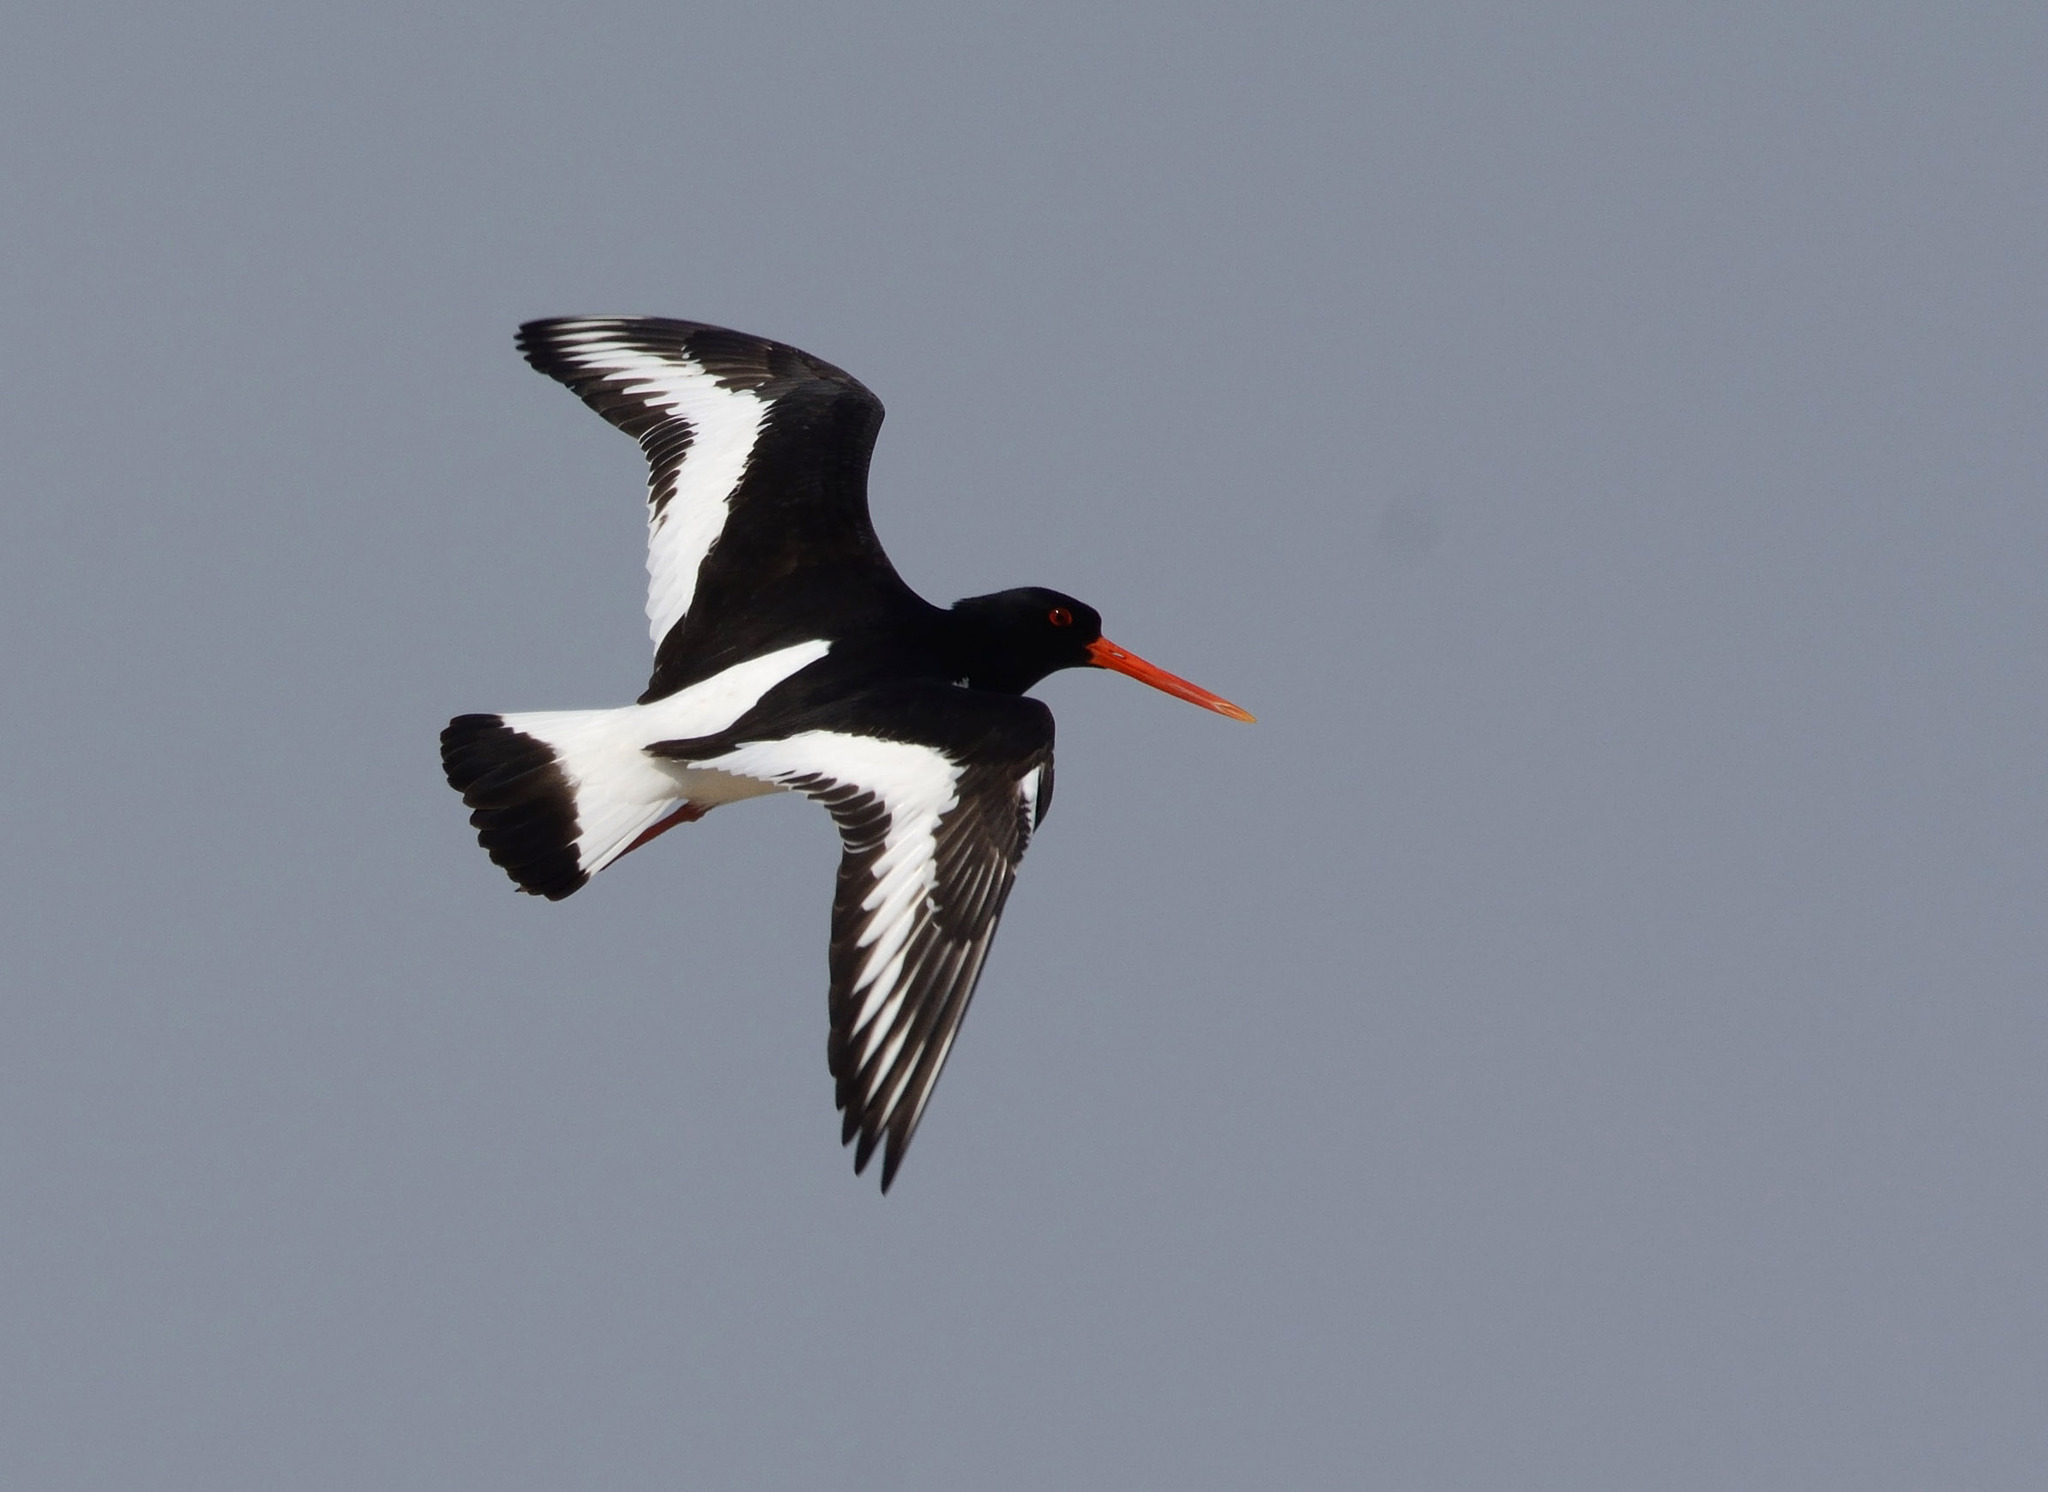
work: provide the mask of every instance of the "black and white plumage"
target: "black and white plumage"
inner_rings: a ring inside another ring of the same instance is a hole
[[[621,856],[718,805],[783,789],[805,793],[831,811],[844,843],[830,936],[830,1064],[857,1172],[880,1146],[886,1191],[916,1130],[971,999],[1024,850],[1052,800],[1052,714],[1022,692],[1059,667],[1110,667],[1237,719],[1246,712],[1107,643],[1094,610],[1060,593],[1030,587],[936,607],[916,596],[891,567],[867,515],[866,473],[883,406],[852,376],[792,347],[697,323],[647,318],[580,318],[530,322],[519,335],[527,359],[640,442],[649,464],[648,612],[657,657],[641,700],[621,709],[456,717],[441,737],[445,774],[470,807],[480,842],[524,891],[560,900]]]

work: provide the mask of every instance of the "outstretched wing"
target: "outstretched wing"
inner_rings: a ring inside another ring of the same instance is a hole
[[[916,1130],[967,1010],[1023,853],[1050,799],[1053,733],[1050,712],[1034,700],[931,685],[924,696],[948,716],[940,746],[836,729],[806,729],[773,741],[749,742],[691,764],[776,782],[823,802],[838,825],[844,843],[832,919],[829,1059],[843,1120],[842,1142],[856,1143],[855,1170],[862,1172],[878,1145],[884,1148],[881,1186],[887,1191]]]
[[[560,318],[527,323],[517,341],[531,366],[568,386],[605,419],[638,440],[649,461],[648,618],[658,660],[647,698],[659,698],[688,683],[690,647],[780,590],[815,592],[848,575],[900,586],[872,528],[866,503],[866,472],[884,409],[874,395],[848,374],[793,347],[704,324],[656,318]],[[750,647],[774,646],[777,638],[749,639]]]

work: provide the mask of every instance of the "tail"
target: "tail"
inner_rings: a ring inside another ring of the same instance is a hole
[[[559,901],[582,887],[599,870],[674,824],[700,817],[704,810],[678,795],[676,778],[646,754],[630,724],[635,708],[618,710],[458,716],[441,734],[442,760],[448,781],[470,808],[480,844],[525,892]]]

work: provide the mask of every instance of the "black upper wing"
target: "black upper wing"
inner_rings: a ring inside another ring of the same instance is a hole
[[[656,318],[560,318],[523,325],[518,343],[531,365],[568,386],[603,417],[638,440],[649,460],[649,621],[658,653],[645,701],[663,697],[725,665],[816,631],[814,619],[828,603],[844,613],[878,591],[892,597],[905,592],[873,530],[866,502],[866,474],[884,409],[874,395],[844,371],[785,344],[697,323]]]

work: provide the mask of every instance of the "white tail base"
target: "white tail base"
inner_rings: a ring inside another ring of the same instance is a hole
[[[828,653],[831,643],[815,639],[756,657],[654,703],[606,710],[531,712],[502,715],[505,725],[550,747],[573,792],[579,835],[574,845],[584,874],[594,874],[624,854],[648,830],[687,804],[703,809],[783,790],[776,782],[687,765],[649,755],[645,748],[658,742],[710,736],[731,727],[773,687]]]

